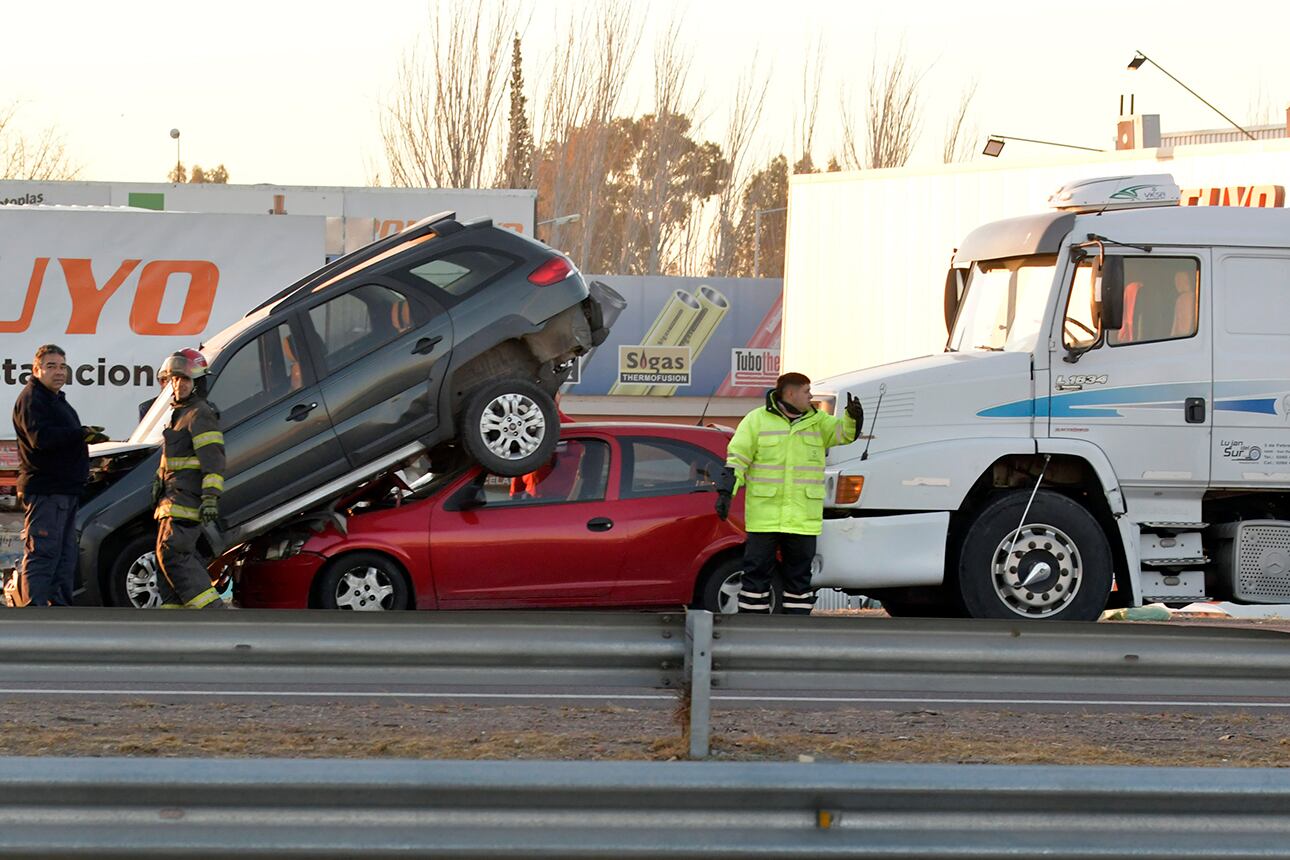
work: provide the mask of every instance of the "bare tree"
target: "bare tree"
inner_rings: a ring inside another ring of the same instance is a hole
[[[770,71],[766,70],[760,77],[757,73],[758,57],[754,56],[747,70],[737,81],[731,104],[724,141],[725,173],[720,177],[721,189],[717,199],[708,269],[715,276],[731,276],[735,271],[739,235],[753,215],[741,209],[750,176],[750,149],[761,122],[770,81]],[[813,132],[814,112],[812,108],[810,126]]]
[[[538,167],[539,221],[577,214],[580,220],[570,225],[553,224],[545,237],[549,244],[572,251],[581,266],[590,258],[600,225],[608,216],[600,195],[606,176],[611,126],[642,32],[642,22],[631,0],[609,0],[583,6],[580,15],[567,21],[552,60],[539,108],[540,150],[542,154]]]
[[[34,137],[24,136],[13,123],[19,107],[16,103],[0,108],[0,179],[14,179],[42,181],[75,179],[81,169],[67,157],[62,135],[53,127],[46,128]]]
[[[794,165],[794,173],[807,173],[816,172],[813,159],[813,144],[822,87],[824,64],[824,50],[821,35],[809,50],[803,69],[802,92],[803,115],[798,118],[799,155]]]
[[[958,110],[947,123],[943,147],[943,163],[955,163],[968,160],[974,152],[977,136],[975,127],[965,127],[967,116],[978,87],[978,81],[974,79],[961,92]]]
[[[680,196],[676,184],[687,142],[686,136],[699,103],[688,94],[688,70],[692,63],[692,55],[681,47],[682,19],[674,18],[656,46],[654,61],[654,110],[636,167],[636,179],[626,216],[626,234],[636,241],[625,242],[620,257],[620,272],[629,269],[628,252],[638,252],[643,257],[632,268],[648,274],[657,274],[663,271],[664,258],[675,238],[675,227],[686,220],[675,212]]]
[[[876,54],[871,67],[865,116],[866,127],[860,129],[845,92],[842,99],[841,116],[843,128],[842,159],[848,168],[882,168],[903,166],[908,161],[920,133],[922,104],[920,92],[923,74],[911,70],[906,50],[902,43],[885,63],[881,63]]]
[[[509,36],[515,31],[518,15],[515,0],[498,0],[490,4],[445,0],[430,7],[428,54],[420,44],[409,51],[400,63],[394,94],[385,106],[380,127],[392,186],[471,188],[484,186],[486,179],[496,176],[500,147],[497,131],[501,103],[506,93]]]

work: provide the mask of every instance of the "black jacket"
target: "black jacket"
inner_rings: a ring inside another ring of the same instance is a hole
[[[18,395],[13,409],[13,424],[17,437],[20,462],[18,492],[23,495],[80,495],[88,479],[88,449],[79,417],[62,392],[55,393],[33,377]]]

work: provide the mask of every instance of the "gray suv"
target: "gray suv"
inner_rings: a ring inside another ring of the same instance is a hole
[[[496,475],[513,476],[530,473],[549,459],[558,440],[559,420],[553,397],[576,358],[602,343],[608,333],[600,306],[571,262],[545,245],[483,221],[461,224],[447,212],[339,259],[294,284],[200,346],[210,365],[210,401],[220,409],[228,460],[220,536],[227,545],[243,542],[421,454],[436,458],[468,456]],[[159,461],[161,433],[169,414],[169,394],[162,391],[127,442],[94,446],[91,483],[78,515],[79,553],[77,603],[145,606],[154,602],[156,568],[150,486]]]

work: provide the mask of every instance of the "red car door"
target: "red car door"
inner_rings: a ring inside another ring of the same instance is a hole
[[[611,472],[617,477],[609,440],[592,435],[573,435],[566,430],[551,463],[536,473],[510,480],[476,471],[439,501],[431,513],[430,562],[438,599],[443,607],[549,607],[604,604],[619,577],[625,553],[627,533],[611,517]]]
[[[722,521],[715,515],[715,478],[725,464],[718,455],[699,445],[662,436],[620,436],[619,502],[632,547],[613,598],[617,604],[691,603],[696,573],[713,547],[723,544],[735,547],[743,542],[742,534],[736,523],[742,523],[742,505],[732,512],[731,520]]]

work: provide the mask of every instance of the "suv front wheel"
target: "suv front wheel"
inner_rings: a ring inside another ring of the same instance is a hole
[[[470,395],[461,416],[460,435],[468,454],[491,474],[507,477],[516,477],[535,471],[551,458],[559,438],[559,419],[553,398],[534,383],[521,379],[506,379],[487,384]]]

